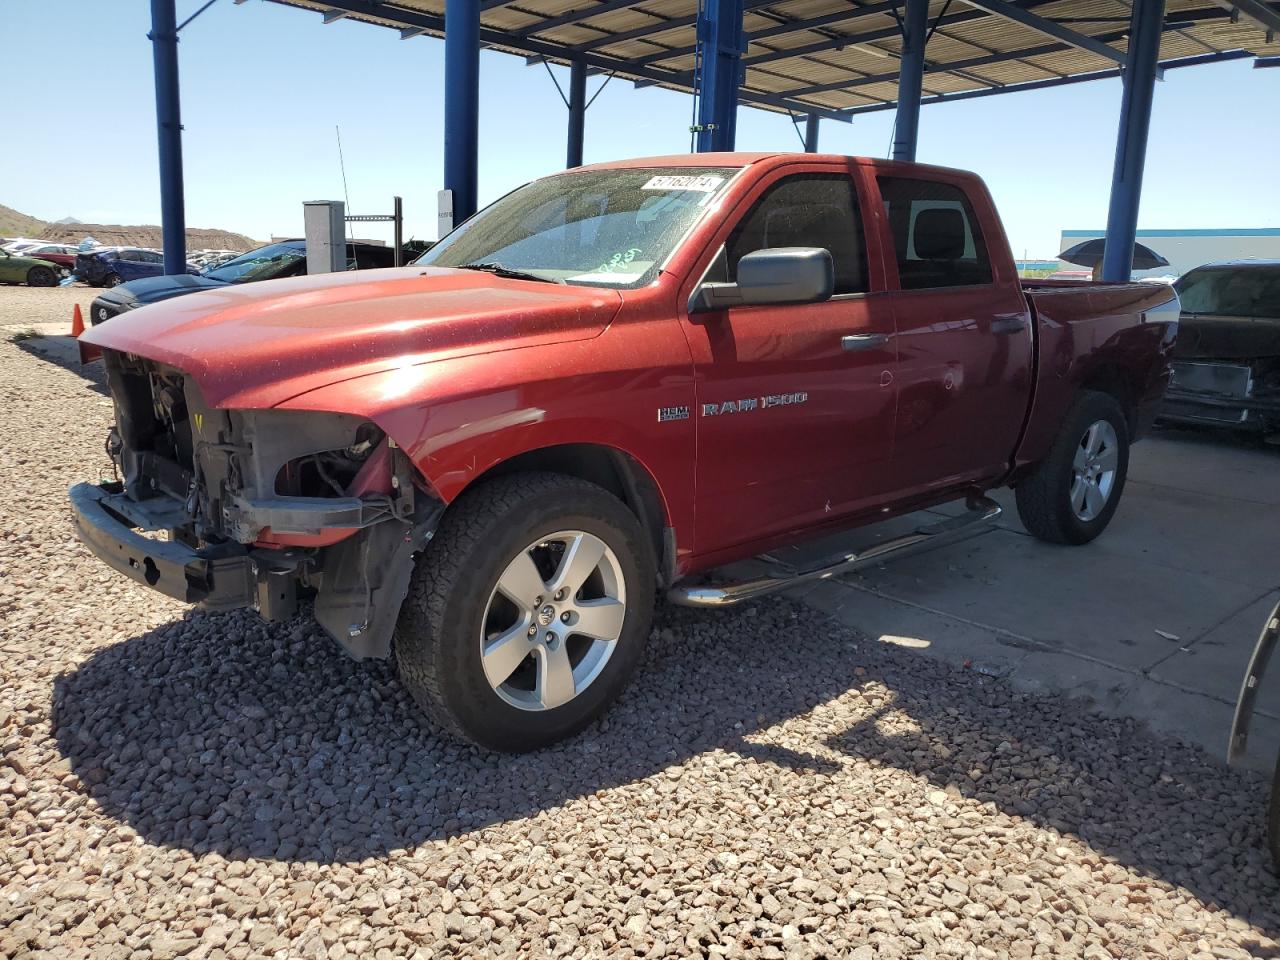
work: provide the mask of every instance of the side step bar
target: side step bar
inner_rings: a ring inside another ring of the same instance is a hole
[[[908,534],[885,542],[873,545],[858,553],[851,553],[808,570],[725,584],[677,583],[667,592],[668,600],[678,605],[702,608],[722,608],[786,589],[806,582],[826,579],[852,571],[868,564],[928,546],[937,546],[979,525],[993,523],[1002,513],[1001,507],[985,495],[974,495],[968,499],[968,511],[963,515],[920,527]]]

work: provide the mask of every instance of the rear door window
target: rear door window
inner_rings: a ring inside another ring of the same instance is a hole
[[[802,174],[784,178],[768,188],[739,224],[726,243],[726,264],[715,266],[726,270],[729,282],[736,281],[738,263],[744,255],[761,249],[787,247],[819,247],[827,249],[832,257],[835,275],[835,295],[867,292],[867,270],[860,215],[851,178],[843,174]]]
[[[936,181],[896,177],[879,177],[878,183],[891,229],[901,288],[905,290],[991,284],[992,274],[986,244],[976,217],[964,192],[956,186]]]

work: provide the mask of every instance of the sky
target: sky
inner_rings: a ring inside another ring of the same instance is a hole
[[[187,224],[239,231],[256,239],[301,234],[304,200],[344,199],[335,128],[340,128],[351,213],[390,213],[392,195],[403,196],[407,237],[434,238],[443,162],[443,41],[423,36],[402,42],[395,31],[348,20],[324,26],[319,15],[260,0],[219,0],[182,32],[180,45]],[[0,63],[7,85],[0,167],[0,203],[46,220],[71,216],[86,222],[160,223],[149,12],[147,0],[0,0]],[[1104,227],[1122,87],[1116,79],[931,106],[922,108],[918,160],[978,171],[995,196],[1016,256],[1053,257],[1061,230]],[[1280,70],[1255,70],[1244,60],[1168,72],[1156,91],[1139,228],[1277,227],[1280,221]],[[566,110],[544,66],[488,50],[481,55],[479,192],[482,206],[521,183],[564,167]],[[615,79],[598,96],[586,117],[585,162],[689,151],[690,97]],[[820,147],[824,152],[885,157],[891,141],[891,110],[843,123],[822,121]],[[800,139],[787,116],[741,107],[736,144],[742,150],[800,150]],[[177,0],[180,21],[199,7],[201,0]],[[389,230],[366,224],[361,235],[389,238]],[[604,78],[589,78],[589,96]],[[551,68],[564,86],[568,71]]]

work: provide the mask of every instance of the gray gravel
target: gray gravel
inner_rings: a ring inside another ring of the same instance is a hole
[[[110,409],[93,383],[7,343],[0,344],[0,424],[5,440],[0,528],[0,956],[141,958],[557,956],[950,957],[1245,957],[1280,950],[1280,893],[1263,851],[1264,778],[1222,769],[1196,750],[1060,699],[1019,695],[999,681],[864,638],[785,600],[762,603],[731,616],[667,610],[660,616],[644,669],[609,717],[575,740],[531,757],[498,757],[444,742],[417,718],[386,664],[352,664],[304,620],[269,628],[251,616],[195,614],[109,573],[75,542],[62,492],[69,482],[98,475]]]

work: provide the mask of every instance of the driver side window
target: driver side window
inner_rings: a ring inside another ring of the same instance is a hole
[[[785,247],[819,247],[827,249],[832,257],[835,275],[835,295],[868,291],[866,262],[861,223],[852,179],[844,174],[803,174],[784,178],[768,188],[731,234],[726,243],[723,261],[712,269],[732,282],[737,280],[737,265],[744,255],[761,249]]]

